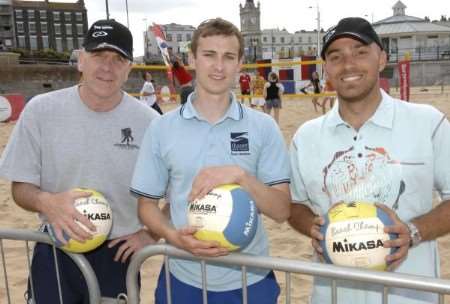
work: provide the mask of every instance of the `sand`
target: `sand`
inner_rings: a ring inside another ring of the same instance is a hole
[[[295,232],[286,224],[277,224],[269,219],[265,219],[266,228],[270,239],[272,256],[304,260],[310,260],[312,253],[309,240]],[[8,278],[11,303],[23,303],[23,295],[26,287],[27,267],[26,248],[24,242],[12,241],[3,241],[3,246],[6,253],[6,267]],[[15,205],[10,194],[10,183],[0,178],[0,228],[23,228],[35,230],[39,223],[36,215],[23,210]],[[289,143],[294,133],[303,122],[318,116],[308,98],[293,100],[284,100],[283,108],[280,115],[281,127],[285,139]],[[427,103],[436,107],[450,116],[450,87],[443,88],[445,92],[441,92],[441,87],[428,87],[426,92],[421,88],[413,88],[411,95],[411,99],[419,103]],[[143,286],[142,293],[143,303],[152,303],[154,286],[161,264],[161,258],[155,257],[147,261],[143,268]],[[292,278],[292,303],[307,303],[311,282],[311,277],[295,274]],[[439,238],[439,244],[441,256],[441,263],[442,277],[450,279],[450,236]],[[15,123],[0,123],[0,152],[4,149]],[[3,268],[0,267],[0,303],[8,303],[4,282]],[[277,277],[283,288],[284,286],[284,274],[277,272]],[[174,104],[166,104],[161,107],[166,111],[174,107]],[[284,288],[279,302],[284,304],[285,298]],[[392,95],[398,96],[398,92],[393,89]],[[450,297],[446,297],[446,303],[450,303]]]

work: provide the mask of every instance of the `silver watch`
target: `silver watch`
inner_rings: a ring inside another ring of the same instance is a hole
[[[422,238],[419,231],[417,227],[414,223],[410,222],[407,222],[406,224],[410,232],[410,247],[415,247],[421,242]]]

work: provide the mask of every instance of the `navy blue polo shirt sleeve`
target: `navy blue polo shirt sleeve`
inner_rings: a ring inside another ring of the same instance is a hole
[[[258,160],[257,169],[257,178],[264,183],[270,186],[290,182],[290,174],[289,163],[286,145],[279,127],[273,119],[267,119],[264,124],[262,130],[262,135],[264,139],[264,143]]]
[[[161,156],[161,132],[158,132],[160,125],[160,117],[154,119],[146,131],[143,139],[137,161],[135,167],[130,190],[133,194],[153,199],[159,199],[165,196],[168,180],[168,170],[162,157]]]

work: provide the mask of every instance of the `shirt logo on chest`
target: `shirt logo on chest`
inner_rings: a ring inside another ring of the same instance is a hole
[[[132,129],[128,127],[129,128],[125,128],[121,129],[121,142],[119,143],[114,144],[114,146],[119,147],[125,149],[139,149],[139,146],[135,144],[133,144],[134,138],[132,134]]]
[[[230,135],[231,155],[246,155],[250,154],[249,151],[250,151],[249,146],[248,132],[231,132]]]

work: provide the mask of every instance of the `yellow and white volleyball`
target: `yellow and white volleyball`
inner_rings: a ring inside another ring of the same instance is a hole
[[[107,238],[112,226],[112,211],[110,205],[103,195],[100,192],[90,189],[75,188],[74,191],[87,192],[92,194],[88,197],[79,198],[74,201],[74,206],[78,211],[89,219],[93,223],[96,228],[95,232],[91,231],[78,221],[76,221],[83,229],[93,234],[91,239],[89,239],[84,242],[80,242],[70,238],[67,234],[64,233],[64,237],[67,242],[65,245],[57,239],[52,226],[47,224],[49,234],[55,245],[63,250],[76,253],[82,253],[90,251],[101,245]]]
[[[188,208],[188,224],[198,229],[194,235],[198,240],[215,241],[220,242],[220,246],[227,248],[231,251],[243,249],[251,242],[256,232],[258,224],[258,210],[251,196],[243,189],[238,185],[231,184],[229,185],[223,185],[213,189],[204,197],[189,203]]]
[[[385,211],[373,204],[362,202],[351,202],[338,204],[331,208],[325,216],[325,223],[321,228],[321,232],[324,236],[324,240],[320,242],[326,262],[342,266],[347,266],[371,269],[376,270],[385,270],[388,266],[385,260],[386,256],[394,252],[396,249],[383,247],[384,241],[397,238],[396,234],[388,234],[384,232],[384,227],[392,225],[393,221]]]
[[[6,97],[0,96],[0,122],[4,122],[8,121],[12,114],[12,108],[10,103]]]

